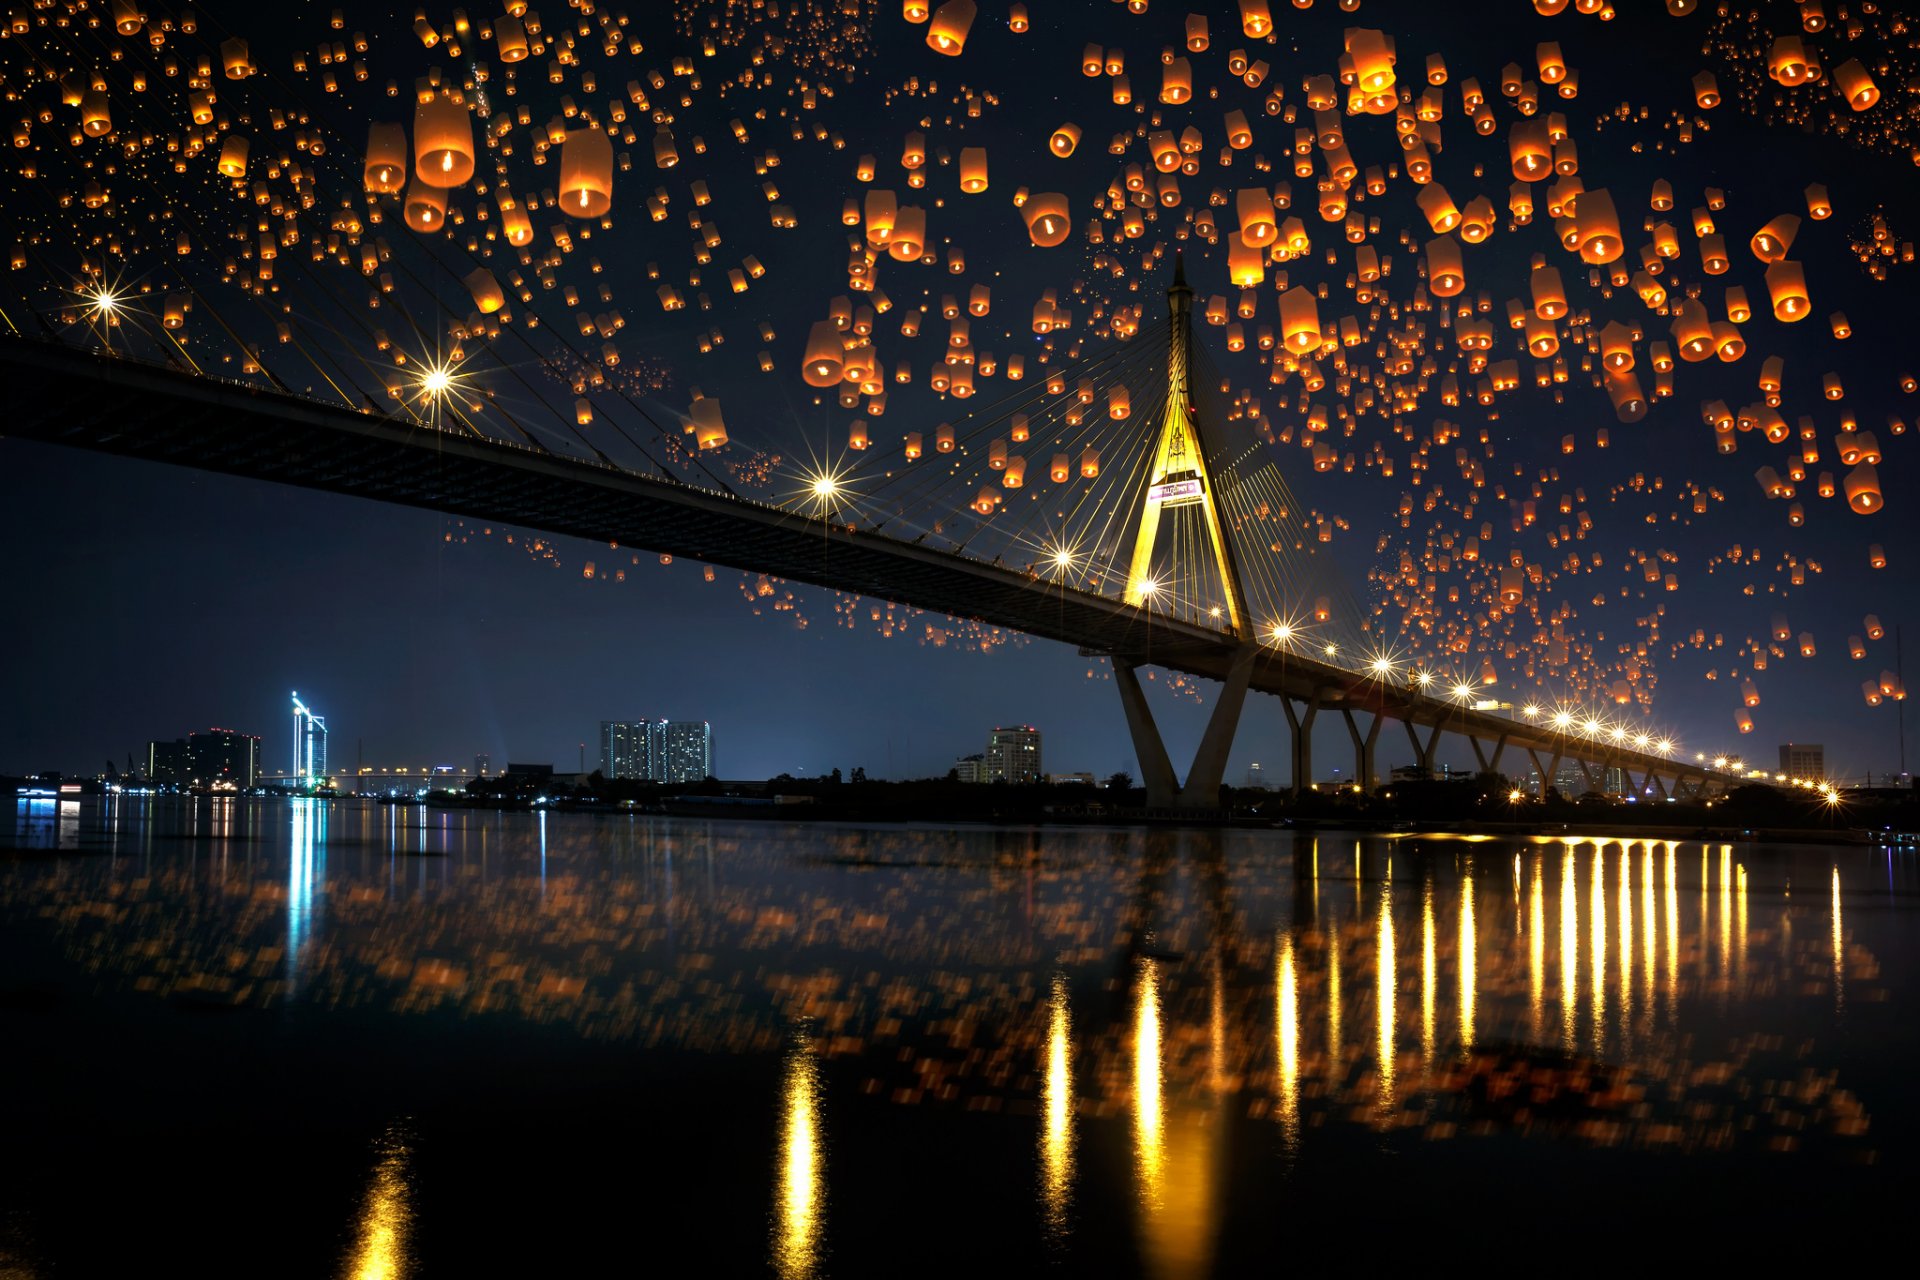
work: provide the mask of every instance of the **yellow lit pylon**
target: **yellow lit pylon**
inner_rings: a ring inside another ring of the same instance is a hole
[[[1156,583],[1150,567],[1163,508],[1198,504],[1222,587],[1225,620],[1236,634],[1242,627],[1241,591],[1231,549],[1220,516],[1202,442],[1190,405],[1190,316],[1193,293],[1184,280],[1183,266],[1177,257],[1174,281],[1168,292],[1170,323],[1168,363],[1169,391],[1144,495],[1144,502],[1127,580],[1127,602],[1145,606]]]

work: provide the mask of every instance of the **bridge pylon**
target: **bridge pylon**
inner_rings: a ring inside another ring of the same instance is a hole
[[[1126,583],[1126,599],[1137,606],[1148,607],[1155,592],[1152,563],[1162,512],[1191,504],[1199,507],[1211,557],[1222,584],[1224,616],[1234,634],[1244,633],[1244,599],[1232,547],[1225,529],[1192,394],[1191,307],[1194,293],[1185,281],[1182,259],[1176,254],[1174,279],[1168,291],[1169,314],[1168,391],[1143,495],[1143,504]]]
[[[1232,634],[1242,637],[1184,783],[1177,778],[1132,664],[1114,658],[1115,675],[1150,808],[1217,808],[1227,759],[1244,705],[1258,649],[1246,640],[1245,602],[1233,550],[1224,526],[1191,386],[1192,355],[1191,314],[1193,292],[1185,281],[1182,258],[1176,253],[1174,279],[1169,288],[1168,393],[1153,452],[1126,585],[1126,600],[1137,607],[1150,608],[1155,591],[1152,564],[1162,511],[1198,505],[1212,561],[1221,581],[1223,616]]]

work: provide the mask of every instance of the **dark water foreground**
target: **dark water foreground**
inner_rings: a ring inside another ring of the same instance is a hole
[[[1920,1133],[1920,880],[1909,852],[1657,842],[1423,839],[1240,832],[859,828],[441,811],[345,803],[128,799],[102,805],[22,804],[0,828],[0,1276],[1029,1275],[1203,1276],[1400,1265],[1495,1274],[1805,1260],[1829,1267],[1908,1246]]]

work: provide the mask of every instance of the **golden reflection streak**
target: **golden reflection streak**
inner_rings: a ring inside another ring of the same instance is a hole
[[[1343,1078],[1342,1067],[1343,1054],[1342,1041],[1342,998],[1340,959],[1341,940],[1338,919],[1329,922],[1328,945],[1328,1032],[1327,1071],[1329,1083],[1337,1083]]]
[[[1735,945],[1734,954],[1736,978],[1744,982],[1747,970],[1748,936],[1748,875],[1742,863],[1735,868],[1736,891],[1735,910]]]
[[[1563,1046],[1569,1053],[1574,1049],[1576,1032],[1578,936],[1575,858],[1575,846],[1569,841],[1562,850],[1562,882],[1560,892],[1560,949],[1562,1036]]]
[[[1697,970],[1703,990],[1710,975],[1710,958],[1712,935],[1710,858],[1707,846],[1703,843],[1701,851],[1701,867],[1699,939]]]
[[[1392,918],[1392,887],[1390,881],[1382,885],[1376,946],[1377,1051],[1379,1074],[1379,1093],[1378,1104],[1383,1124],[1391,1118],[1394,1098],[1396,1008],[1395,935]]]
[[[1655,1012],[1656,982],[1658,968],[1657,923],[1654,851],[1651,841],[1642,845],[1641,874],[1641,918],[1643,926],[1642,985],[1643,1023],[1651,1034]]]
[[[400,1280],[411,1271],[408,1250],[412,1211],[407,1169],[408,1150],[398,1130],[390,1130],[382,1139],[379,1155],[356,1228],[356,1243],[345,1275],[352,1280]]]
[[[1731,845],[1722,845],[1719,872],[1720,908],[1720,974],[1723,979],[1730,979],[1732,962],[1732,884],[1733,883]]]
[[[1208,1088],[1217,1095],[1227,1089],[1227,1074],[1228,1032],[1226,1018],[1223,963],[1217,949],[1213,957],[1210,994]]]
[[[1164,1119],[1162,1089],[1162,1032],[1157,960],[1144,956],[1139,963],[1135,982],[1134,1069],[1134,1100],[1133,1115],[1138,1193],[1144,1210],[1151,1214],[1162,1204],[1165,1172]]]
[[[1319,917],[1319,896],[1318,839],[1315,835],[1311,840],[1309,851],[1310,877],[1310,908],[1313,920],[1317,921]]]
[[[1596,1055],[1604,1050],[1606,1031],[1606,994],[1608,925],[1604,881],[1604,842],[1596,841],[1593,852],[1591,881],[1588,897],[1588,907],[1590,914],[1590,960],[1591,1044]]]
[[[1536,852],[1533,860],[1529,898],[1529,992],[1530,1038],[1537,1042],[1541,1036],[1544,1024],[1545,975],[1544,889],[1542,871],[1543,855]]]
[[[1631,1053],[1633,1023],[1633,969],[1635,956],[1633,940],[1632,858],[1627,842],[1621,841],[1618,867],[1619,951],[1619,1020],[1623,1053]]]
[[[1669,1024],[1676,1024],[1681,942],[1678,914],[1677,863],[1677,845],[1668,843],[1665,865],[1665,883],[1666,965],[1667,1007]]]
[[[783,1117],[772,1263],[783,1280],[797,1280],[814,1275],[820,1259],[820,1242],[824,1220],[824,1155],[819,1106],[819,1069],[809,1034],[798,1030],[786,1060],[782,1086]]]
[[[1430,1069],[1434,1050],[1435,1022],[1436,948],[1432,885],[1430,879],[1423,889],[1422,966],[1422,1054],[1423,1066]]]
[[[1043,1219],[1048,1236],[1056,1241],[1064,1241],[1070,1227],[1068,1212],[1071,1201],[1074,1167],[1073,1089],[1071,1047],[1071,1017],[1067,976],[1057,973],[1053,978],[1048,1027],[1042,1105],[1043,1124],[1041,1136],[1041,1182]]]
[[[1837,864],[1833,867],[1831,883],[1832,948],[1835,1009],[1837,1015],[1844,1012],[1844,948],[1841,891],[1841,883]]]
[[[1477,1008],[1477,934],[1473,876],[1470,868],[1462,875],[1459,943],[1457,962],[1459,970],[1459,1018],[1461,1049],[1463,1055],[1471,1051],[1474,1043]]]
[[[1297,1152],[1299,1141],[1299,1040],[1298,997],[1293,942],[1290,932],[1282,931],[1278,936],[1276,966],[1276,1048],[1279,1088],[1278,1106],[1284,1144],[1290,1154]]]

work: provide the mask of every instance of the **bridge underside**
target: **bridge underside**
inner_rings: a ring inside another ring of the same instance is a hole
[[[1223,682],[1223,694],[1185,785],[1176,786],[1150,715],[1127,711],[1153,799],[1199,807],[1217,805],[1221,773],[1248,690],[1282,697],[1294,736],[1294,785],[1311,783],[1310,733],[1320,711],[1339,711],[1354,739],[1357,777],[1371,783],[1375,744],[1383,718],[1429,730],[1415,750],[1429,764],[1441,731],[1494,745],[1493,768],[1504,751],[1627,771],[1642,794],[1705,775],[1690,766],[1431,699],[1411,689],[1105,597],[1049,582],[1027,569],[993,564],[716,492],[249,386],[26,339],[0,337],[0,373],[9,389],[4,435],[411,506],[676,556],[900,603],[1062,642],[1110,657],[1125,694],[1135,666],[1155,665]],[[1374,717],[1363,731],[1355,713]]]

